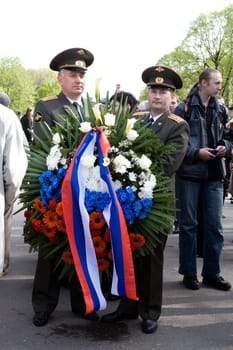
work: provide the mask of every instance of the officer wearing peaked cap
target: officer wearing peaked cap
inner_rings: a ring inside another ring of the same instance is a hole
[[[181,77],[173,70],[171,68],[160,66],[152,66],[143,71],[142,75],[142,79],[144,83],[145,83],[150,87],[154,86],[166,88],[169,88],[173,90],[182,88],[183,84]]]
[[[55,71],[59,71],[62,69],[67,69],[76,71],[84,73],[87,71],[87,67],[91,65],[93,63],[94,59],[94,58],[93,54],[89,51],[85,49],[81,48],[74,48],[63,51],[55,56],[50,63],[50,68]]]
[[[80,119],[82,115],[73,104],[75,102],[78,104],[80,109],[85,107],[85,99],[81,98],[85,85],[85,80],[87,68],[93,63],[94,58],[91,52],[82,48],[73,48],[64,51],[55,56],[52,60],[50,64],[51,69],[58,72],[57,80],[61,87],[61,91],[58,95],[45,98],[39,101],[35,106],[34,119],[34,133],[42,139],[46,138],[40,126],[43,122],[47,124],[52,128],[56,122],[62,123],[68,114],[75,113]],[[43,326],[48,322],[50,314],[54,311],[58,303],[60,287],[60,282],[56,273],[55,262],[51,259],[44,258],[39,250],[37,265],[34,279],[32,295],[32,304],[35,313],[33,319],[34,326]],[[98,320],[98,315],[94,313],[86,315],[85,313],[86,309],[81,288],[75,273],[69,284],[70,291],[71,307],[73,313],[77,314],[86,319],[94,321]]]
[[[33,125],[34,131],[40,138],[44,139],[45,137],[41,127],[41,123],[45,122],[52,128],[56,122],[62,123],[62,120],[69,114],[74,113],[82,120],[84,117],[84,113],[87,117],[87,108],[85,99],[82,96],[85,86],[86,74],[88,67],[94,62],[94,57],[91,52],[83,48],[73,48],[62,51],[51,60],[49,67],[53,70],[58,72],[57,81],[61,87],[61,91],[58,95],[46,97],[40,100],[36,105],[34,111],[34,121]]]
[[[182,87],[182,80],[178,74],[170,68],[162,66],[153,66],[146,69],[142,74],[142,81],[148,85],[148,98],[149,111],[145,112],[144,123],[150,126],[156,137],[165,145],[173,145],[173,149],[167,154],[163,166],[165,175],[171,177],[171,183],[174,183],[175,173],[179,167],[184,157],[188,143],[189,131],[188,124],[182,118],[170,113],[169,108],[172,96],[174,90]],[[166,236],[161,233],[160,239],[152,254],[144,257],[137,258],[135,264],[137,289],[139,297],[139,301],[135,301],[128,299],[122,299],[116,311],[105,315],[101,318],[103,322],[112,322],[127,319],[137,318],[139,314],[142,320],[141,326],[144,333],[152,333],[156,331],[157,327],[157,322],[160,316],[162,307],[163,269],[163,254],[166,242]],[[148,123],[151,119],[152,123]]]

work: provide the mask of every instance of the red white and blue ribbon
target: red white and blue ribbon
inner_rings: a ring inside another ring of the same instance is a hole
[[[95,145],[97,144],[100,169],[100,177],[104,190],[109,193],[111,200],[110,205],[102,212],[110,229],[113,258],[113,270],[112,293],[119,296],[137,300],[133,260],[127,227],[121,206],[114,190],[110,173],[108,167],[104,165],[104,160],[108,155],[110,145],[102,129],[91,129],[85,136],[76,151],[68,170],[62,186],[62,199],[64,218],[71,250],[75,267],[82,289],[86,306],[86,314],[90,313],[95,310],[106,309],[106,301],[102,293],[96,256],[91,236],[89,222],[89,215],[84,204],[85,194],[85,186],[88,174],[88,169],[81,162],[82,158],[93,154]]]

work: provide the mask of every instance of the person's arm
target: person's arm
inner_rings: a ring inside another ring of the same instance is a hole
[[[19,189],[26,171],[27,165],[27,158],[25,150],[25,138],[20,122],[17,118],[13,111],[9,110],[4,112],[6,113],[5,120],[0,120],[4,123],[5,131],[5,144],[3,152],[3,177],[5,193],[5,201],[8,206],[12,204]]]

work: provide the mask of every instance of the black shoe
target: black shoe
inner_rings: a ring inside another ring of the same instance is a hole
[[[114,295],[110,293],[106,296],[106,299],[109,301],[115,301],[120,299],[121,297],[117,295]]]
[[[184,286],[189,289],[193,290],[197,290],[200,289],[200,285],[198,280],[196,276],[184,276],[183,281]]]
[[[97,321],[99,320],[99,316],[94,310],[94,312],[87,314],[82,315],[83,318],[90,321]]]
[[[36,326],[40,327],[45,325],[49,322],[48,321],[50,314],[47,312],[36,312],[33,318],[33,324]]]
[[[227,291],[231,289],[231,284],[229,282],[225,281],[223,277],[219,276],[221,277],[212,278],[208,278],[204,277],[202,282],[204,285],[212,287],[218,289],[218,290]]]
[[[77,315],[87,320],[92,321],[98,321],[99,317],[99,316],[95,311],[91,313],[87,314],[82,313],[81,311],[77,311],[73,309],[72,308],[72,312]]]
[[[134,314],[124,313],[117,310],[118,311],[116,311],[112,313],[106,314],[102,316],[101,321],[106,323],[117,322],[124,320],[136,319],[138,318],[138,314]]]
[[[143,332],[148,334],[153,333],[156,331],[158,326],[157,321],[148,319],[146,319],[142,321],[141,326]]]

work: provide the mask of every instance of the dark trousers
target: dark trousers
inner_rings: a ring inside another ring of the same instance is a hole
[[[118,311],[130,314],[139,314],[142,319],[147,319],[158,320],[161,314],[162,304],[163,280],[164,251],[167,238],[166,236],[161,236],[161,243],[158,243],[154,250],[154,254],[149,255],[135,259],[135,268],[136,280],[137,292],[139,297],[139,301],[135,301],[128,299],[122,299],[118,307]]]
[[[32,295],[32,303],[34,312],[39,312],[44,311],[52,313],[58,304],[61,284],[58,278],[58,273],[54,270],[55,264],[53,260],[43,258],[39,252],[36,270],[34,279]],[[68,286],[70,290],[70,294],[71,310],[77,313],[84,314],[86,309],[80,284],[76,274],[74,274]]]

